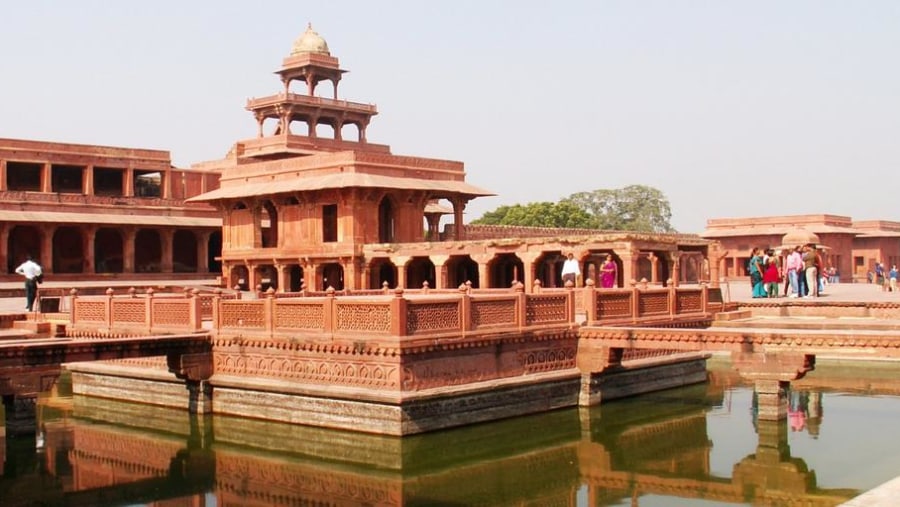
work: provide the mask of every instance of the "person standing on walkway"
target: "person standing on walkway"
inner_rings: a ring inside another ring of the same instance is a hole
[[[788,297],[797,297],[800,295],[799,276],[803,268],[803,261],[800,251],[801,247],[796,245],[788,255],[785,264],[786,277],[789,281],[792,293]]]
[[[580,267],[578,262],[574,257],[574,253],[568,252],[567,259],[564,263],[562,270],[562,279],[564,286],[568,281],[572,282],[573,286],[576,284],[577,278],[581,273]]]
[[[807,244],[804,248],[803,258],[804,266],[804,271],[808,293],[803,297],[818,297],[818,272],[816,266],[816,260],[817,256],[814,244]]]
[[[611,254],[607,254],[604,262],[601,267],[601,288],[613,288],[616,286],[617,278],[617,266]]]
[[[33,261],[32,257],[28,255],[25,262],[20,265],[16,268],[15,272],[26,277],[24,282],[26,297],[26,311],[32,311],[37,292],[38,277],[42,276],[42,270],[39,264]]]
[[[896,265],[892,265],[890,272],[889,270],[890,286],[890,292],[897,292],[897,285],[898,271]]]
[[[752,292],[752,298],[764,298],[768,295],[763,282],[763,275],[764,269],[762,261],[761,249],[757,248],[754,248],[751,253],[748,269],[751,282]]]

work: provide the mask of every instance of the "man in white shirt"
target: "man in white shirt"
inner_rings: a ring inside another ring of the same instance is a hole
[[[28,255],[25,262],[18,266],[15,271],[25,277],[26,311],[32,311],[33,306],[37,293],[37,278],[43,273],[40,265],[33,261],[31,256]]]
[[[581,274],[579,262],[574,258],[574,254],[570,252],[567,256],[567,259],[564,263],[562,270],[562,279],[564,286],[568,281],[572,281],[573,287],[576,283],[577,277]]]

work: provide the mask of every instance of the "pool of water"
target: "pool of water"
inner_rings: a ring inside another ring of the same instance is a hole
[[[572,409],[406,438],[385,437],[226,417],[192,417],[180,411],[71,395],[65,376],[53,392],[41,397],[37,406],[39,432],[33,437],[6,437],[0,481],[0,505],[141,505],[158,502],[168,505],[292,505],[522,506],[837,505],[900,474],[900,441],[892,436],[900,417],[900,365],[823,365],[791,389],[789,419],[778,422],[757,421],[753,391],[724,364],[712,362],[709,383],[609,403],[589,409]]]

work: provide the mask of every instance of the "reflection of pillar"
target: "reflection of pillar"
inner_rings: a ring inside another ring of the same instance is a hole
[[[788,406],[787,391],[790,382],[768,379],[761,379],[755,381],[755,389],[758,401],[758,420],[781,420],[787,417]]]
[[[161,261],[160,272],[169,273],[173,272],[173,254],[174,242],[173,240],[175,231],[171,229],[162,229],[159,234],[161,246]]]
[[[135,273],[135,249],[137,230],[132,228],[128,228],[124,232],[123,259],[123,273]]]

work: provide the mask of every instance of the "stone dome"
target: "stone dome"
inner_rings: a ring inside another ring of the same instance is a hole
[[[803,229],[796,229],[785,234],[782,239],[782,246],[786,246],[790,247],[800,245],[812,244],[819,245],[820,241],[818,235],[810,231]]]
[[[326,41],[316,32],[312,29],[311,22],[304,33],[296,39],[292,47],[291,56],[306,53],[316,53],[330,55],[329,49]]]

